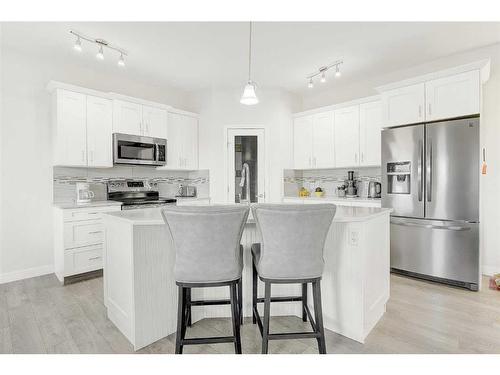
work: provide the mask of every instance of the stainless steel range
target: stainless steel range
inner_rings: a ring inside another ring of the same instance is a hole
[[[117,201],[122,203],[122,210],[127,210],[148,208],[161,207],[167,205],[176,204],[177,200],[169,198],[163,198],[159,196],[156,183],[151,183],[147,180],[113,180],[108,183],[108,191],[107,195],[109,200]]]

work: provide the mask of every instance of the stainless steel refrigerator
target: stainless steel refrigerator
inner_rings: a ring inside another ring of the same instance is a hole
[[[470,118],[383,129],[382,136],[382,206],[392,208],[391,221],[391,270],[395,272],[477,290],[479,283],[479,143],[479,117]]]

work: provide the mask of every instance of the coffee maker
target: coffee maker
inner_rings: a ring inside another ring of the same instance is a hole
[[[88,183],[78,182],[80,183],[76,183],[76,190],[77,196],[76,203],[79,204],[87,204],[91,202],[94,197],[94,192],[90,190],[90,184]]]
[[[357,197],[357,191],[356,180],[354,180],[354,171],[348,171],[348,178],[345,182],[346,190],[346,197]]]

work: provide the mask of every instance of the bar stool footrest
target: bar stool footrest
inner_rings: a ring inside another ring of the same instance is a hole
[[[204,306],[223,305],[229,304],[232,302],[228,299],[226,300],[202,300],[190,301],[190,305],[193,306]]]
[[[235,341],[235,337],[233,336],[224,336],[220,337],[212,337],[198,338],[194,338],[182,339],[181,342],[182,345],[195,345],[202,344],[223,343],[234,343]]]
[[[303,301],[302,296],[296,296],[288,297],[282,296],[284,297],[271,297],[271,302],[299,302]],[[265,298],[257,298],[257,303],[263,303],[265,302]]]
[[[268,337],[269,340],[281,340],[311,338],[316,338],[320,337],[320,333],[316,332],[292,332],[290,333],[283,333],[269,334]]]

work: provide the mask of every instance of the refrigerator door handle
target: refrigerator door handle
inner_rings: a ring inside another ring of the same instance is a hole
[[[423,166],[423,155],[424,151],[423,148],[423,142],[421,139],[419,142],[419,152],[417,169],[418,179],[418,201],[422,201],[423,184],[423,180],[422,176],[423,172],[422,168]]]
[[[428,202],[431,202],[432,198],[431,192],[432,190],[432,140],[429,138],[427,142],[426,168],[426,197]]]

